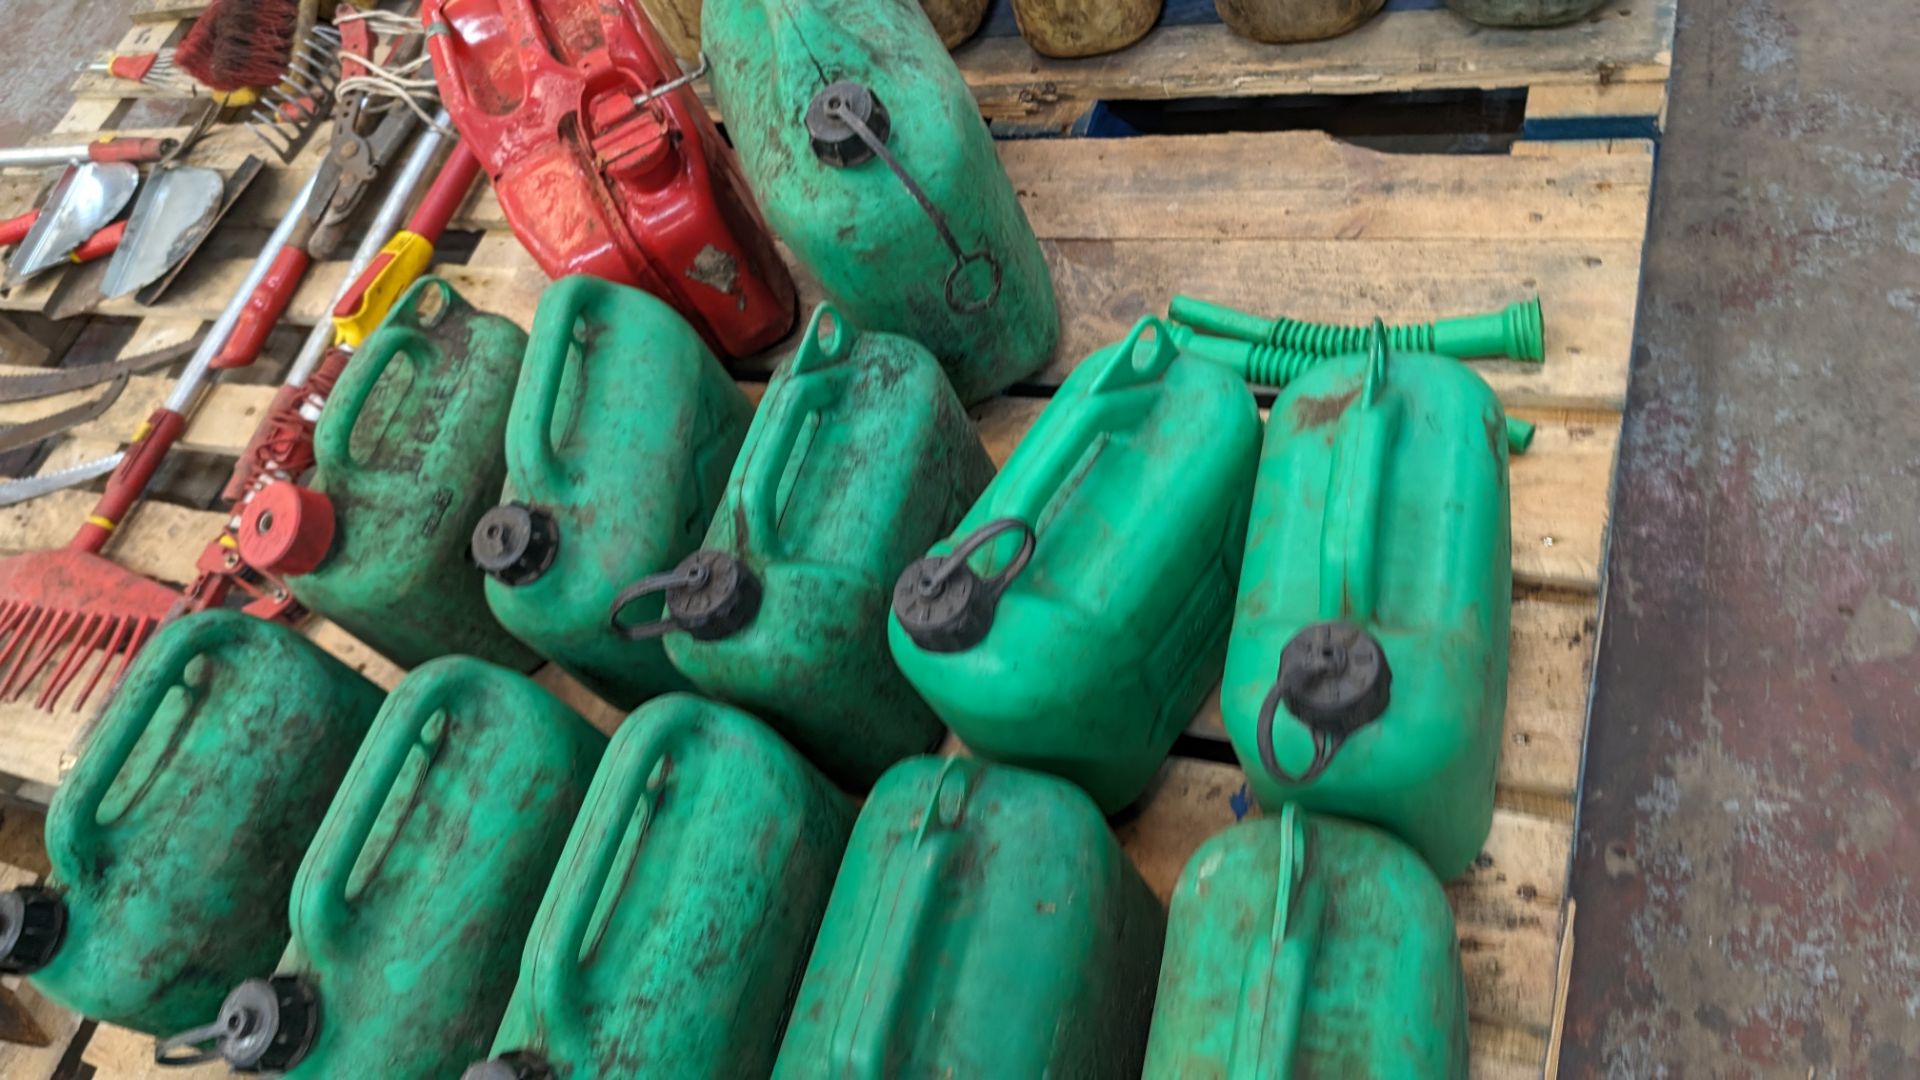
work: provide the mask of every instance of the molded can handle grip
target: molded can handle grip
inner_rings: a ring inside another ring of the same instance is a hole
[[[773,561],[783,556],[778,531],[778,488],[807,419],[823,410],[839,392],[841,381],[826,373],[850,355],[859,335],[830,304],[820,304],[788,366],[788,375],[778,399],[771,404],[764,435],[745,458],[733,493],[746,518],[746,534],[735,538],[736,547],[743,553],[750,548]]]
[[[1039,517],[1089,449],[1101,436],[1120,429],[1152,404],[1123,392],[1159,382],[1180,351],[1163,321],[1150,315],[1138,322],[1125,340],[1104,359],[1104,367],[1095,375],[1091,389],[1067,425],[1051,430],[1017,472],[1009,468],[1001,473],[1005,487],[994,497],[989,518],[1013,518],[1026,523],[1038,539]],[[1010,535],[985,549],[996,566],[1012,556],[1007,545],[1018,543],[1021,538]]]
[[[549,286],[537,308],[510,413],[507,434],[508,458],[513,474],[529,474],[529,479],[554,491],[565,487],[566,475],[552,440],[552,425],[568,360],[573,351],[574,329],[584,312],[618,300],[613,294],[620,287],[602,279],[582,275],[568,276]]]
[[[464,688],[453,673],[442,673],[423,687],[399,686],[383,706],[367,741],[363,744],[303,863],[295,887],[294,925],[310,931],[301,938],[310,954],[324,954],[332,942],[329,932],[344,920],[351,874],[414,749],[424,745],[423,730]]]
[[[380,378],[395,357],[419,346],[423,338],[414,325],[422,321],[415,313],[423,289],[441,289],[441,305],[431,322],[432,326],[454,315],[453,308],[461,302],[447,284],[436,278],[424,278],[397,304],[379,333],[374,334],[351,359],[335,385],[314,431],[315,464],[334,469],[351,465],[350,439],[361,412]]]
[[[861,1006],[838,1013],[843,1019],[831,1034],[828,1060],[832,1071],[861,1080],[888,1080],[887,1046],[893,1031],[900,1025],[907,983],[941,882],[945,851],[928,848],[931,843],[943,846],[963,809],[968,789],[978,775],[977,763],[962,757],[946,758],[909,849],[896,859],[896,870],[882,886],[881,897],[898,897],[897,902],[882,902],[871,911],[854,970],[865,977],[848,983]]]
[[[657,812],[662,784],[656,787],[651,778],[663,762],[672,765],[666,749],[685,724],[684,716],[676,716],[620,748],[617,756],[602,763],[601,775],[619,777],[613,792],[590,791],[589,802],[599,810],[598,833],[584,835],[579,850],[571,852],[561,874],[575,886],[560,895],[547,927],[541,932],[530,981],[537,1012],[551,1025],[575,1024],[582,1014],[577,997],[578,984],[574,978],[601,898],[611,885],[623,893],[631,875],[614,873],[620,863],[636,860]],[[608,904],[609,922],[623,897],[617,893]]]
[[[1258,1080],[1271,1075],[1275,1063],[1291,1063],[1296,1059],[1302,1022],[1323,926],[1327,896],[1324,886],[1309,874],[1310,839],[1305,812],[1296,804],[1288,804],[1281,813],[1281,856],[1273,916],[1265,948],[1249,950],[1241,983],[1243,987],[1227,1074],[1233,1080]]]
[[[1362,624],[1371,623],[1377,599],[1377,545],[1388,455],[1400,432],[1404,413],[1392,402],[1382,402],[1379,396],[1387,379],[1387,340],[1383,324],[1376,320],[1365,384],[1358,401],[1342,417],[1333,448],[1328,490],[1329,507],[1336,501],[1352,509],[1349,513],[1327,516],[1321,537],[1320,614],[1323,620],[1344,620]]]
[[[46,834],[50,842],[69,837],[77,849],[94,848],[102,830],[96,819],[99,809],[169,691],[184,684],[184,672],[192,660],[232,641],[244,623],[236,619],[215,617],[188,620],[153,642],[137,657],[137,668],[114,696],[108,716],[71,772],[50,809]]]

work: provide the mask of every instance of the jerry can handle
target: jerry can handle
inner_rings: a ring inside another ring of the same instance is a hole
[[[457,300],[449,285],[437,278],[425,278],[398,303],[380,332],[373,334],[343,370],[332,391],[314,431],[315,463],[336,468],[349,465],[351,436],[364,407],[378,381],[394,358],[422,340],[422,336],[400,322],[403,318],[429,329],[443,321]]]
[[[911,842],[911,849],[896,860],[897,871],[887,878],[880,903],[871,910],[854,969],[868,976],[864,984],[849,987],[861,1006],[872,1002],[878,1014],[870,1019],[864,1007],[835,1027],[828,1061],[845,1064],[848,1075],[865,1080],[884,1080],[888,1075],[887,1044],[905,1002],[904,987],[914,968],[914,955],[930,917],[941,880],[942,860],[922,846],[961,823],[968,790],[978,767],[966,758],[948,757],[943,764]]]
[[[831,164],[842,166],[856,165],[877,155],[929,219],[954,261],[944,281],[943,293],[946,304],[955,313],[969,315],[985,311],[996,301],[1003,284],[1003,268],[1000,261],[986,246],[969,252],[962,248],[946,218],[885,144],[890,127],[884,107],[867,87],[845,80],[833,83],[818,93],[808,107],[807,125],[817,151]],[[984,298],[968,301],[959,295],[969,267],[984,262],[990,271],[990,286]],[[829,152],[821,152],[830,142],[840,143]],[[851,134],[852,141],[836,137]],[[873,127],[867,123],[867,117],[876,121]]]
[[[244,623],[231,618],[194,619],[149,645],[139,656],[139,671],[131,682],[123,686],[111,705],[112,719],[98,731],[66,780],[49,813],[47,836],[72,835],[79,846],[90,846],[101,830],[95,816],[166,696],[175,686],[183,686],[184,672],[193,659],[235,639]]]
[[[1359,403],[1344,415],[1332,454],[1329,506],[1334,504],[1333,492],[1343,493],[1338,502],[1350,511],[1326,516],[1321,539],[1320,608],[1322,620],[1341,619],[1364,624],[1372,619],[1377,596],[1377,542],[1389,452],[1398,434],[1399,411],[1375,409],[1387,378],[1387,335],[1383,322],[1375,318],[1368,367]]]
[[[1120,392],[1158,382],[1180,352],[1163,322],[1155,316],[1143,316],[1094,378],[1086,406],[1075,411],[1066,427],[1053,433],[1033,460],[1016,473],[1003,472],[1007,489],[994,500],[995,516],[1019,518],[1037,530],[1040,515],[1079,462],[1100,437],[1119,427],[1131,411],[1116,396]]]
[[[399,690],[389,698],[376,725],[377,733],[363,745],[340,791],[377,792],[379,798],[365,797],[350,801],[335,798],[296,883],[296,913],[319,905],[314,914],[329,923],[345,906],[352,872],[415,747],[423,745],[423,732],[448,705],[456,690],[444,676],[420,691]],[[408,723],[388,723],[387,711],[410,718]],[[308,940],[308,950],[317,952],[320,942]]]
[[[567,869],[583,865],[591,868],[591,876],[581,885],[579,875],[570,872],[565,876],[577,886],[560,894],[550,927],[552,938],[543,933],[540,952],[559,963],[534,962],[531,982],[537,1010],[552,1022],[579,1016],[579,1008],[569,992],[575,985],[570,976],[580,966],[596,908],[611,883],[625,891],[627,880],[613,881],[615,868],[622,857],[635,858],[653,823],[667,776],[656,785],[653,776],[665,766],[670,774],[671,762],[665,750],[670,730],[649,732],[649,738],[621,761],[604,765],[622,773],[613,804],[622,810],[616,821],[611,821],[590,846],[584,845]],[[608,919],[621,899],[617,895],[608,909]],[[628,756],[635,765],[626,769]]]
[[[1326,904],[1326,890],[1307,878],[1310,847],[1306,812],[1291,802],[1282,809],[1280,865],[1266,949],[1249,950],[1241,985],[1251,989],[1241,995],[1227,1076],[1251,1078],[1268,1075],[1270,1063],[1295,1061]],[[1268,1020],[1277,1003],[1282,1011],[1278,1018],[1277,1044],[1268,1043]],[[1276,1003],[1276,992],[1285,996]]]
[[[530,447],[534,460],[523,463],[550,487],[560,487],[564,476],[552,438],[552,425],[568,360],[574,348],[574,330],[583,309],[599,304],[613,290],[611,283],[581,274],[564,278],[550,286],[537,309],[510,414],[507,435],[509,454],[519,447]]]
[[[806,421],[825,406],[834,388],[825,380],[807,377],[845,359],[851,352],[858,334],[830,304],[822,303],[816,310],[798,349],[789,363],[788,379],[779,400],[772,405],[765,436],[744,461],[736,496],[746,520],[745,537],[735,537],[736,547],[743,552],[750,545],[770,560],[780,559],[782,552],[778,532],[778,489]]]

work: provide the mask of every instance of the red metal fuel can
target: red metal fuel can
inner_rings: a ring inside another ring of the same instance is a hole
[[[673,305],[722,356],[744,358],[784,339],[796,317],[795,289],[731,152],[688,85],[659,89],[680,77],[679,64],[633,0],[427,0],[422,12],[444,105],[484,167],[516,236],[551,277],[586,273],[644,289]]]

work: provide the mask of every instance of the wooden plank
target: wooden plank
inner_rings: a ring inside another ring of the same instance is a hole
[[[82,1054],[82,1062],[92,1067],[97,1080],[230,1080],[235,1074],[222,1062],[186,1068],[157,1066],[153,1060],[154,1040],[151,1036],[103,1023],[94,1032]]]
[[[136,23],[169,22],[197,17],[209,6],[210,0],[134,0],[130,7],[130,18]]]
[[[1035,55],[1019,38],[983,38],[962,46],[954,55],[988,118],[1017,121],[1040,116],[1071,119],[1098,101],[1317,94],[1357,94],[1440,89],[1483,89],[1666,79],[1670,68],[1676,0],[1644,0],[1611,6],[1591,19],[1553,30],[1500,30],[1478,26],[1443,9],[1385,12],[1351,34],[1328,41],[1276,47],[1241,38],[1220,24],[1160,27],[1130,49],[1086,60],[1052,60]]]
[[[1663,121],[1667,102],[1667,82],[1663,79],[1642,81],[1617,81],[1580,85],[1549,85],[1530,88],[1526,109],[1526,119],[1529,123],[1624,117],[1652,117]]]

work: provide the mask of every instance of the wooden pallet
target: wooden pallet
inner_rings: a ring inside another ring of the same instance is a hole
[[[1004,461],[1071,367],[1180,291],[1255,310],[1342,321],[1422,318],[1489,309],[1538,291],[1548,314],[1546,364],[1476,364],[1513,412],[1541,425],[1533,451],[1512,464],[1515,611],[1508,716],[1493,831],[1479,864],[1451,887],[1468,979],[1477,1078],[1536,1076],[1549,1067],[1570,932],[1567,890],[1613,470],[1625,397],[1654,157],[1650,140],[1520,141],[1507,154],[1393,154],[1357,148],[1313,131],[1106,139],[1024,139],[999,142],[1001,157],[1053,267],[1065,328],[1057,361],[1018,392],[974,410],[994,459]],[[1607,117],[1641,118],[1653,130],[1663,109],[1675,0],[1620,0],[1598,18],[1569,30],[1522,34],[1477,30],[1430,4],[1395,4],[1368,28],[1332,43],[1288,48],[1253,47],[1205,20],[1161,27],[1134,49],[1088,62],[1041,61],[1012,38],[985,36],[956,53],[988,116],[1003,131],[1071,131],[1098,101],[1523,87],[1530,134]],[[1162,898],[1197,845],[1247,812],[1244,778],[1226,750],[1217,704],[1208,704],[1190,728],[1192,756],[1170,760],[1140,815],[1119,828],[1126,848]],[[129,353],[180,340],[220,311],[247,267],[239,255],[200,260],[156,312],[125,302],[85,304],[85,267],[0,300],[0,310],[76,309],[140,319]],[[453,227],[479,234],[471,256],[439,268],[473,303],[528,324],[545,278],[512,238],[490,192],[470,198]],[[225,514],[156,500],[134,511],[108,550],[118,561],[164,581],[183,583]],[[0,706],[0,775],[51,790],[77,751],[87,715],[47,716]],[[273,386],[224,381],[205,395],[182,445],[202,455],[231,460],[265,411]],[[167,375],[138,376],[109,414],[72,433],[42,467],[56,468],[110,451],[168,390]],[[64,543],[94,496],[77,490],[0,511],[0,554]],[[55,141],[115,127],[134,99],[83,79]],[[268,170],[222,230],[263,229],[276,220],[300,183],[299,168]],[[103,1028],[85,1053],[102,1078],[142,1076],[140,1040]],[[193,2],[149,0],[123,51],[172,41]],[[385,685],[401,672],[336,628],[315,620],[308,633]],[[344,266],[320,264],[294,302],[289,321],[303,327],[322,317]],[[219,130],[195,159],[228,166],[257,148],[244,130]],[[620,715],[551,671],[542,679],[605,729]],[[44,178],[0,172],[0,217],[32,201]],[[0,407],[0,424],[70,406],[71,400]],[[781,352],[740,367],[751,391]],[[802,276],[809,303],[820,290]]]

